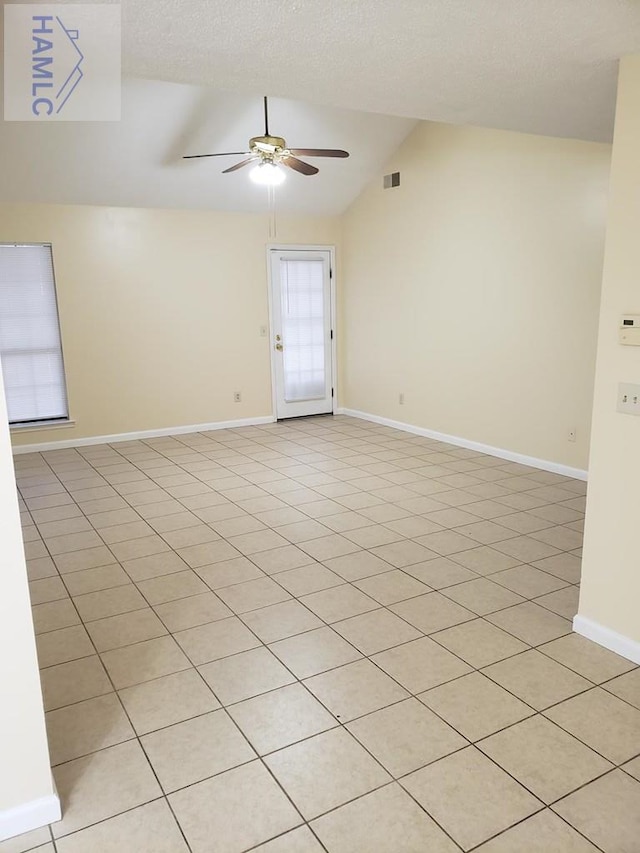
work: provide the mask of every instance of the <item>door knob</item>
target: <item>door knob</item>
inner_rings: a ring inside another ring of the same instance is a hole
[[[276,352],[277,351],[282,352],[283,350],[283,346],[281,342],[277,342],[275,345]]]

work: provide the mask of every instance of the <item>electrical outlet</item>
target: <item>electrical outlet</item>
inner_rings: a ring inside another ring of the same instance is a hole
[[[568,434],[568,441],[571,442],[576,442],[576,428],[574,427],[569,429]]]
[[[400,405],[404,405],[405,401],[405,396],[403,392],[402,391],[399,395],[399,403]]]
[[[239,403],[241,402],[241,392],[237,391],[235,392],[234,393],[234,402]]]
[[[620,383],[618,386],[617,405],[616,410],[621,413],[635,415],[640,415],[640,384]]]

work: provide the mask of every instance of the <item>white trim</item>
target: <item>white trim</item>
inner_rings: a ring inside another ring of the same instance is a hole
[[[473,450],[527,466],[536,468],[579,480],[587,481],[589,473],[585,470],[575,468],[551,461],[528,456],[515,452],[487,445],[471,440],[400,422],[383,417],[347,408],[338,408],[337,413],[347,415],[418,435]]]
[[[54,793],[4,811],[0,812],[0,842],[53,823],[61,819],[61,809],[59,797]]]
[[[573,620],[573,631],[597,643],[607,649],[635,663],[640,665],[640,642],[631,639],[584,616],[577,614]]]
[[[332,348],[332,414],[336,415],[338,408],[338,373],[337,350],[338,328],[337,293],[336,249],[333,245],[330,249],[330,294],[331,316],[332,338],[331,344]]]
[[[272,409],[274,420],[277,420],[277,391],[276,374],[274,356],[274,348],[273,318],[274,310],[273,305],[272,282],[272,274],[271,251],[280,249],[279,245],[267,244],[266,249],[267,280],[268,302],[268,335],[269,357],[271,384],[272,400]]]
[[[268,328],[272,395],[272,410],[274,414],[274,420],[277,420],[277,391],[274,359],[273,354],[273,313],[271,252],[279,251],[328,252],[330,256],[330,289],[331,327],[333,331],[333,338],[331,342],[332,356],[332,386],[333,390],[332,407],[332,414],[338,414],[337,330],[338,320],[337,314],[336,279],[336,249],[335,245],[313,244],[289,244],[271,243],[266,246],[268,302],[268,308],[269,324]]]
[[[96,436],[35,444],[13,446],[14,455],[102,444],[108,444],[152,438],[217,430],[239,428],[273,423],[275,419],[271,416],[266,416],[203,424],[170,427],[166,428],[110,435]]]

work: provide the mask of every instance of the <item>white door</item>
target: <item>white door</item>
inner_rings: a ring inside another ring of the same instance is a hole
[[[272,324],[271,331],[273,352],[276,413],[277,419],[333,412],[333,387],[331,293],[331,252],[327,250],[312,251],[284,250],[270,250],[272,301]]]

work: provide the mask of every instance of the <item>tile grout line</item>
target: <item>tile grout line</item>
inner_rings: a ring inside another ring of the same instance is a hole
[[[112,686],[112,693],[116,696],[119,706],[129,723],[134,734],[133,738],[120,742],[125,743],[136,740],[157,783],[162,795],[160,798],[154,798],[144,803],[138,804],[135,808],[146,805],[158,799],[164,799],[175,821],[179,831],[185,842],[188,852],[192,853],[192,849],[188,842],[184,833],[182,827],[177,819],[160,783],[154,768],[149,759],[133,724],[126,708],[121,700],[118,692],[116,689],[110,674],[102,662],[102,659],[96,648],[93,640],[87,631],[90,642],[94,648],[95,653],[105,674]],[[74,832],[78,832],[105,821],[96,821],[95,823],[84,826]],[[72,604],[76,610],[80,622],[84,627],[84,622],[71,597],[70,597]],[[56,839],[55,839],[52,826],[49,826],[54,845],[54,849],[57,851]],[[103,820],[108,820],[133,809],[129,809],[106,818]],[[96,754],[94,752],[87,755]],[[73,836],[73,832],[68,834]],[[78,759],[71,759],[72,761]],[[109,747],[105,747],[107,750]]]
[[[380,606],[382,607],[373,608],[375,609],[372,611],[367,611],[370,612],[375,612],[378,610],[386,610],[387,612],[394,613],[389,608],[384,605]],[[321,623],[322,622],[324,626],[328,627],[332,630],[336,630],[333,628],[332,629],[332,625],[337,624],[334,622],[330,623],[326,623],[324,619],[321,619]],[[240,618],[240,621],[242,621],[242,614],[235,613],[232,608],[232,613],[234,613],[235,618]],[[275,584],[276,583],[280,586],[282,585],[278,583],[277,579],[273,579],[273,575],[269,574],[266,576],[274,580]],[[304,595],[302,596],[293,596],[293,599],[289,599],[291,600],[300,601],[300,598],[304,597]],[[256,638],[261,642],[261,647],[267,648],[267,644],[260,641],[260,638]],[[363,660],[370,660],[370,656],[366,655],[361,658]],[[178,463],[176,463],[165,456],[164,458],[169,459],[170,463],[175,465],[176,464],[180,467]],[[410,537],[404,537],[402,541],[412,541]],[[475,614],[477,618],[485,619],[484,618],[484,616],[480,616],[479,614]],[[356,589],[359,589],[356,587],[354,587],[352,583],[348,581],[345,582],[350,584],[349,585]],[[316,560],[315,563],[317,565],[322,565],[322,563],[318,560]],[[536,711],[533,709],[535,713],[540,715],[543,712]],[[175,499],[180,503],[182,503],[183,502],[179,499],[181,498],[173,498]],[[96,528],[94,528],[100,537],[101,538],[99,530]],[[133,585],[137,588],[137,584],[136,582],[132,580]],[[251,556],[253,555],[244,555],[244,556],[249,558],[249,560],[251,560]],[[445,594],[447,593],[441,593],[445,598],[447,598],[449,597]],[[256,516],[252,513],[248,513],[251,517],[255,517]],[[331,529],[331,533],[327,535],[335,534],[336,532],[332,530]],[[149,605],[151,610],[154,612],[155,612],[152,605]],[[396,568],[391,565],[390,566],[390,571]],[[375,711],[371,712],[367,712],[369,713],[363,716],[367,716],[371,713],[375,713]],[[194,666],[192,662],[192,668],[195,668],[197,671],[197,666]],[[479,543],[478,542],[479,546],[483,546],[485,544],[483,543]],[[338,584],[337,587],[332,587],[335,588],[336,588],[343,585],[344,584]],[[204,483],[210,488],[212,488],[208,483]],[[473,671],[479,671],[474,667],[473,666]],[[85,624],[84,620],[81,620],[81,624]],[[302,683],[300,679],[299,678],[297,683]],[[325,499],[327,498],[320,497],[319,500]],[[313,520],[317,520],[316,518],[312,517],[310,518]],[[228,541],[224,538],[226,537],[221,537],[224,541]],[[410,488],[410,484],[404,484],[407,486]],[[273,530],[273,527],[269,526],[269,529]],[[170,632],[170,636],[173,636],[173,632]],[[197,575],[197,570],[191,569],[191,570],[196,572]],[[214,594],[215,596],[215,590],[211,590]],[[532,601],[532,599],[525,599],[528,601]],[[376,662],[375,661],[371,661],[376,665],[377,666]],[[339,721],[337,722],[341,725],[344,725]],[[126,501],[126,497],[124,498],[125,502],[128,503],[128,501]],[[352,618],[354,617],[345,617],[347,619]],[[389,677],[388,673],[385,673],[386,676]],[[368,551],[368,549],[367,549],[363,549],[361,550]],[[160,489],[161,487],[164,491],[164,487],[160,486]],[[304,486],[304,488],[309,488],[308,486]],[[573,736],[569,733],[570,737],[575,737]],[[160,536],[162,538],[165,538],[161,536],[163,535],[161,533]],[[375,602],[380,605],[381,603],[379,602]],[[317,697],[314,697],[316,700],[318,702]],[[143,519],[145,522],[146,524],[146,519]],[[447,725],[452,725],[449,723],[447,723]],[[407,600],[411,600],[410,598],[408,599],[404,599]],[[263,609],[262,606],[261,608],[257,608],[259,609]],[[494,612],[500,612],[498,611],[491,611]],[[592,688],[587,688],[587,690],[591,689]],[[114,560],[114,562],[120,562]],[[483,575],[478,576],[481,577],[483,577]],[[289,592],[287,589],[287,593],[289,594]],[[343,620],[337,620],[339,622]],[[424,632],[420,632],[423,634],[424,636]],[[190,511],[188,508],[187,506],[187,510]],[[563,526],[561,525],[555,525],[558,526]],[[487,615],[492,615],[490,614],[484,614]],[[211,489],[214,491],[215,491],[215,489]],[[450,530],[450,528],[446,528],[449,530]],[[507,608],[502,608],[505,609],[509,609]],[[436,632],[431,632],[434,633],[438,633]],[[449,651],[451,654],[450,650],[446,650]],[[96,469],[94,468],[94,470],[98,470]],[[231,470],[233,469],[229,469],[227,470]],[[199,482],[203,482],[205,481],[201,481]],[[71,496],[72,498],[73,500],[73,496]],[[134,509],[135,511],[135,507],[133,507]],[[88,519],[90,523],[90,519]],[[339,533],[336,535],[340,535]],[[289,544],[293,544],[295,543],[291,543]],[[66,585],[65,583],[65,587],[66,589]],[[565,587],[563,588],[567,588],[569,587]],[[270,605],[266,605],[264,606],[268,606]],[[548,612],[552,612],[554,611],[550,611]],[[96,620],[92,620],[90,621],[94,621]],[[505,629],[501,629],[499,630],[503,630]],[[531,645],[529,644],[527,643],[527,645]],[[387,706],[385,707],[389,707],[391,706]],[[241,507],[238,508],[242,509]],[[213,531],[216,532],[217,534],[217,531]],[[407,573],[402,572],[405,574]],[[383,671],[384,673],[384,670],[380,670]],[[194,450],[191,448],[190,448],[190,449]],[[117,491],[117,489],[114,490]],[[322,523],[321,520],[320,523]],[[399,570],[402,571],[402,569]],[[98,655],[99,657],[101,656],[99,655]],[[556,663],[558,663],[557,660]],[[193,451],[196,452],[198,451]],[[136,513],[137,515],[137,510]],[[455,561],[455,556],[454,559]],[[276,574],[278,573],[273,573]],[[64,579],[63,582],[64,584]],[[441,590],[436,590],[439,591]],[[424,593],[427,594],[429,593]],[[393,614],[396,615],[398,614]],[[110,617],[105,617],[108,618]],[[460,623],[463,624],[465,623]],[[425,635],[428,636],[430,635]],[[140,641],[143,642],[145,641]],[[549,641],[544,641],[547,642]],[[545,643],[541,644],[542,645]],[[621,697],[616,697],[619,698]],[[406,700],[401,700],[404,701]],[[225,707],[227,706],[222,706]],[[502,771],[505,772],[507,771]],[[518,783],[521,784],[523,783]],[[187,473],[189,473],[188,471]],[[418,517],[420,517],[419,515]],[[513,536],[512,538],[514,538]],[[153,556],[152,554],[151,556]],[[441,554],[440,556],[442,556]],[[410,575],[409,577],[411,577]],[[450,600],[452,600],[451,598]],[[218,621],[217,619],[216,621]],[[474,621],[473,619],[472,621]],[[410,622],[409,624],[411,624]],[[492,624],[491,622],[490,624]],[[249,630],[251,630],[250,628]],[[306,633],[305,631],[304,633]],[[434,637],[433,639],[435,639]],[[533,648],[535,648],[534,646]],[[561,663],[560,665],[562,665]],[[211,689],[210,687],[209,689]],[[503,687],[502,689],[504,689]],[[312,693],[311,695],[313,695]],[[420,701],[419,699],[418,701]],[[550,707],[552,707],[551,705]],[[544,710],[546,710],[545,708]],[[311,737],[313,737],[312,735]],[[466,748],[465,746],[464,748]],[[499,766],[498,764],[497,766]],[[225,772],[224,770],[223,772]],[[205,523],[206,525],[206,522]],[[144,596],[144,593],[143,594]],[[544,593],[543,594],[544,596]],[[466,738],[465,739],[466,741]]]

